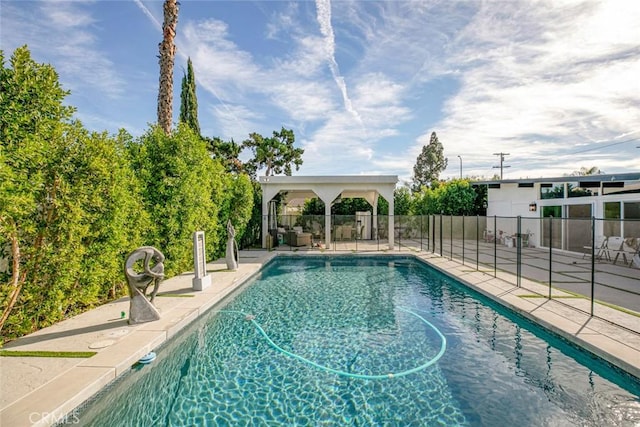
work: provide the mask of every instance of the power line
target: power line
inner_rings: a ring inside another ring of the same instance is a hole
[[[578,154],[590,151],[601,150],[599,149],[607,148],[613,146],[638,140],[638,138],[634,138],[630,139],[613,143],[601,146],[600,146],[589,148],[582,150],[576,151],[570,154]]]
[[[502,181],[503,177],[503,168],[507,168],[510,167],[509,165],[505,166],[504,164],[503,166],[504,158],[504,157],[510,155],[510,153],[505,153],[502,152],[498,153],[493,153],[493,155],[500,156],[500,165],[498,166],[493,166],[493,168],[500,168],[500,178]]]

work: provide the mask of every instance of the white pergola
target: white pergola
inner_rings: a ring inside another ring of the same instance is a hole
[[[267,247],[269,203],[280,192],[285,191],[289,200],[296,198],[320,198],[325,204],[325,240],[327,249],[331,240],[331,206],[336,198],[364,198],[373,208],[373,218],[375,223],[377,216],[377,204],[379,196],[385,198],[389,203],[388,240],[390,250],[394,248],[394,190],[399,178],[394,175],[356,175],[352,176],[264,176],[259,178],[262,190],[262,244],[263,248]]]

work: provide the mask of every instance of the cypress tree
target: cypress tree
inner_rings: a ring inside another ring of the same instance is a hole
[[[191,60],[188,57],[187,70],[186,75],[182,78],[181,93],[180,122],[187,124],[193,131],[196,135],[200,136],[200,129],[198,119],[198,109],[196,93],[196,83]]]

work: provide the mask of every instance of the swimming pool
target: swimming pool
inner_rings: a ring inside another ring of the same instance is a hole
[[[79,413],[80,424],[101,426],[204,425],[346,425],[575,426],[630,426],[640,424],[640,385],[638,381],[474,293],[452,279],[409,257],[277,257],[257,278],[159,350],[155,363],[129,371]]]

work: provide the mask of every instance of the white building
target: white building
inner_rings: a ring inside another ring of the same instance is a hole
[[[640,173],[619,174],[579,176],[569,176],[554,178],[521,179],[477,182],[473,185],[487,185],[487,229],[491,228],[491,217],[521,217],[521,230],[530,229],[532,245],[548,247],[551,240],[553,248],[579,252],[590,243],[592,222],[595,236],[621,236],[625,238],[640,238]],[[503,232],[511,235],[517,231],[513,221],[506,224],[503,228],[511,227]]]

